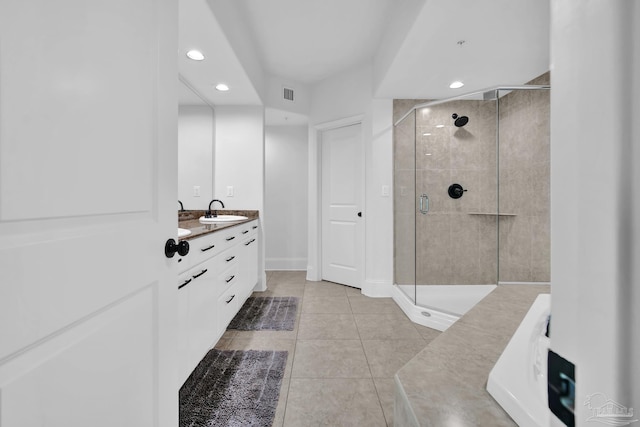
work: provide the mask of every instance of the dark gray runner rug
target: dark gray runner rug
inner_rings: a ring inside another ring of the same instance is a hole
[[[299,298],[295,297],[249,297],[243,306],[228,326],[228,329],[245,330],[286,330],[290,331],[294,329]]]
[[[180,408],[179,427],[242,426],[271,426],[274,418],[288,353],[287,351],[223,350],[211,349],[182,386],[179,393],[179,402]]]

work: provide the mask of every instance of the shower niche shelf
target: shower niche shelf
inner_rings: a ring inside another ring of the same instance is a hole
[[[487,212],[468,212],[469,215],[478,215],[497,216],[517,216],[517,214],[511,213],[505,213]]]

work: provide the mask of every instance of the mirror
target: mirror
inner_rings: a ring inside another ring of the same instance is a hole
[[[178,198],[182,203],[185,210],[203,210],[208,208],[208,204],[213,197],[214,133],[214,110],[183,79],[179,78],[178,87]],[[181,209],[178,203],[176,208]]]

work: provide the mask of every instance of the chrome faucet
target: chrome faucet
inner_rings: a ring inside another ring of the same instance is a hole
[[[209,210],[206,212],[205,216],[206,218],[217,217],[217,211],[214,210],[212,213],[211,207],[214,202],[219,202],[223,210],[225,208],[224,204],[221,200],[215,199],[214,199],[210,202],[209,206]]]

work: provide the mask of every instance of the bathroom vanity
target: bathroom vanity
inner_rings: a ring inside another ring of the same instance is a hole
[[[176,255],[178,266],[178,325],[179,377],[182,384],[207,352],[222,336],[230,322],[252,292],[258,280],[258,236],[259,223],[256,211],[245,211],[244,215],[248,219],[221,224],[200,224],[198,220],[199,213],[194,213],[195,219],[180,220],[180,228],[190,230],[190,234],[179,239],[190,244],[189,254],[183,256]]]

